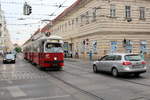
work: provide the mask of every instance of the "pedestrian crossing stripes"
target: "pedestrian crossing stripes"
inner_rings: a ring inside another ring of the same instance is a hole
[[[36,79],[47,78],[50,76],[48,74],[44,73],[40,73],[26,72],[23,73],[19,72],[10,73],[6,72],[8,73],[4,72],[6,73],[0,73],[0,81],[11,80],[25,80],[29,79],[27,80],[32,79]]]
[[[13,97],[22,97],[27,95],[19,88],[20,87],[14,86],[12,87],[7,87],[7,91],[8,89],[10,93]]]

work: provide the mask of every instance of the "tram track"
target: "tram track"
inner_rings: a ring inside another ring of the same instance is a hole
[[[91,96],[97,100],[104,100],[104,98],[96,95],[92,93],[81,88],[77,86],[66,81],[60,78],[55,75],[51,74],[53,73],[48,72],[49,75],[54,78],[58,80],[71,87],[81,92],[82,93],[87,94],[85,95]]]

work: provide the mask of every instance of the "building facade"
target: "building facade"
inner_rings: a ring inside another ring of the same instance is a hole
[[[52,30],[52,34],[60,35],[64,38],[66,46],[66,50],[71,51],[75,57],[78,54],[79,58],[88,59],[91,52],[92,52],[92,56],[94,60],[108,53],[119,52],[143,53],[144,53],[146,57],[149,57],[150,53],[150,1],[148,0],[77,0],[75,3],[68,8],[61,14],[53,20],[53,25],[50,29]]]
[[[10,51],[13,49],[12,41],[11,43],[9,33],[6,27],[6,23],[4,15],[4,13],[1,9],[1,4],[0,6],[0,54],[4,54],[2,53]]]

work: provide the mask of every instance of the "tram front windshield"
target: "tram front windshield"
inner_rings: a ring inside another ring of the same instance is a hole
[[[60,43],[46,43],[45,48],[46,51],[52,53],[62,53],[63,51],[62,47]]]

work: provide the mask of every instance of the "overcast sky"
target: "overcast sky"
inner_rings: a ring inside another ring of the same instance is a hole
[[[2,8],[3,12],[4,10],[7,26],[7,27],[9,31],[11,38],[12,42],[14,43],[18,43],[20,45],[24,43],[31,35],[32,34],[40,27],[41,27],[48,22],[42,22],[39,20],[48,19],[52,19],[59,15],[65,9],[75,2],[77,0],[0,0]],[[32,6],[32,14],[28,16],[24,16],[23,13],[23,5],[25,1],[30,5]],[[60,7],[56,6],[61,4],[63,4],[63,7],[59,8]],[[48,16],[52,14],[53,12],[54,14],[54,16]],[[18,19],[22,18],[25,20],[20,20]],[[28,25],[25,25],[26,24]]]

